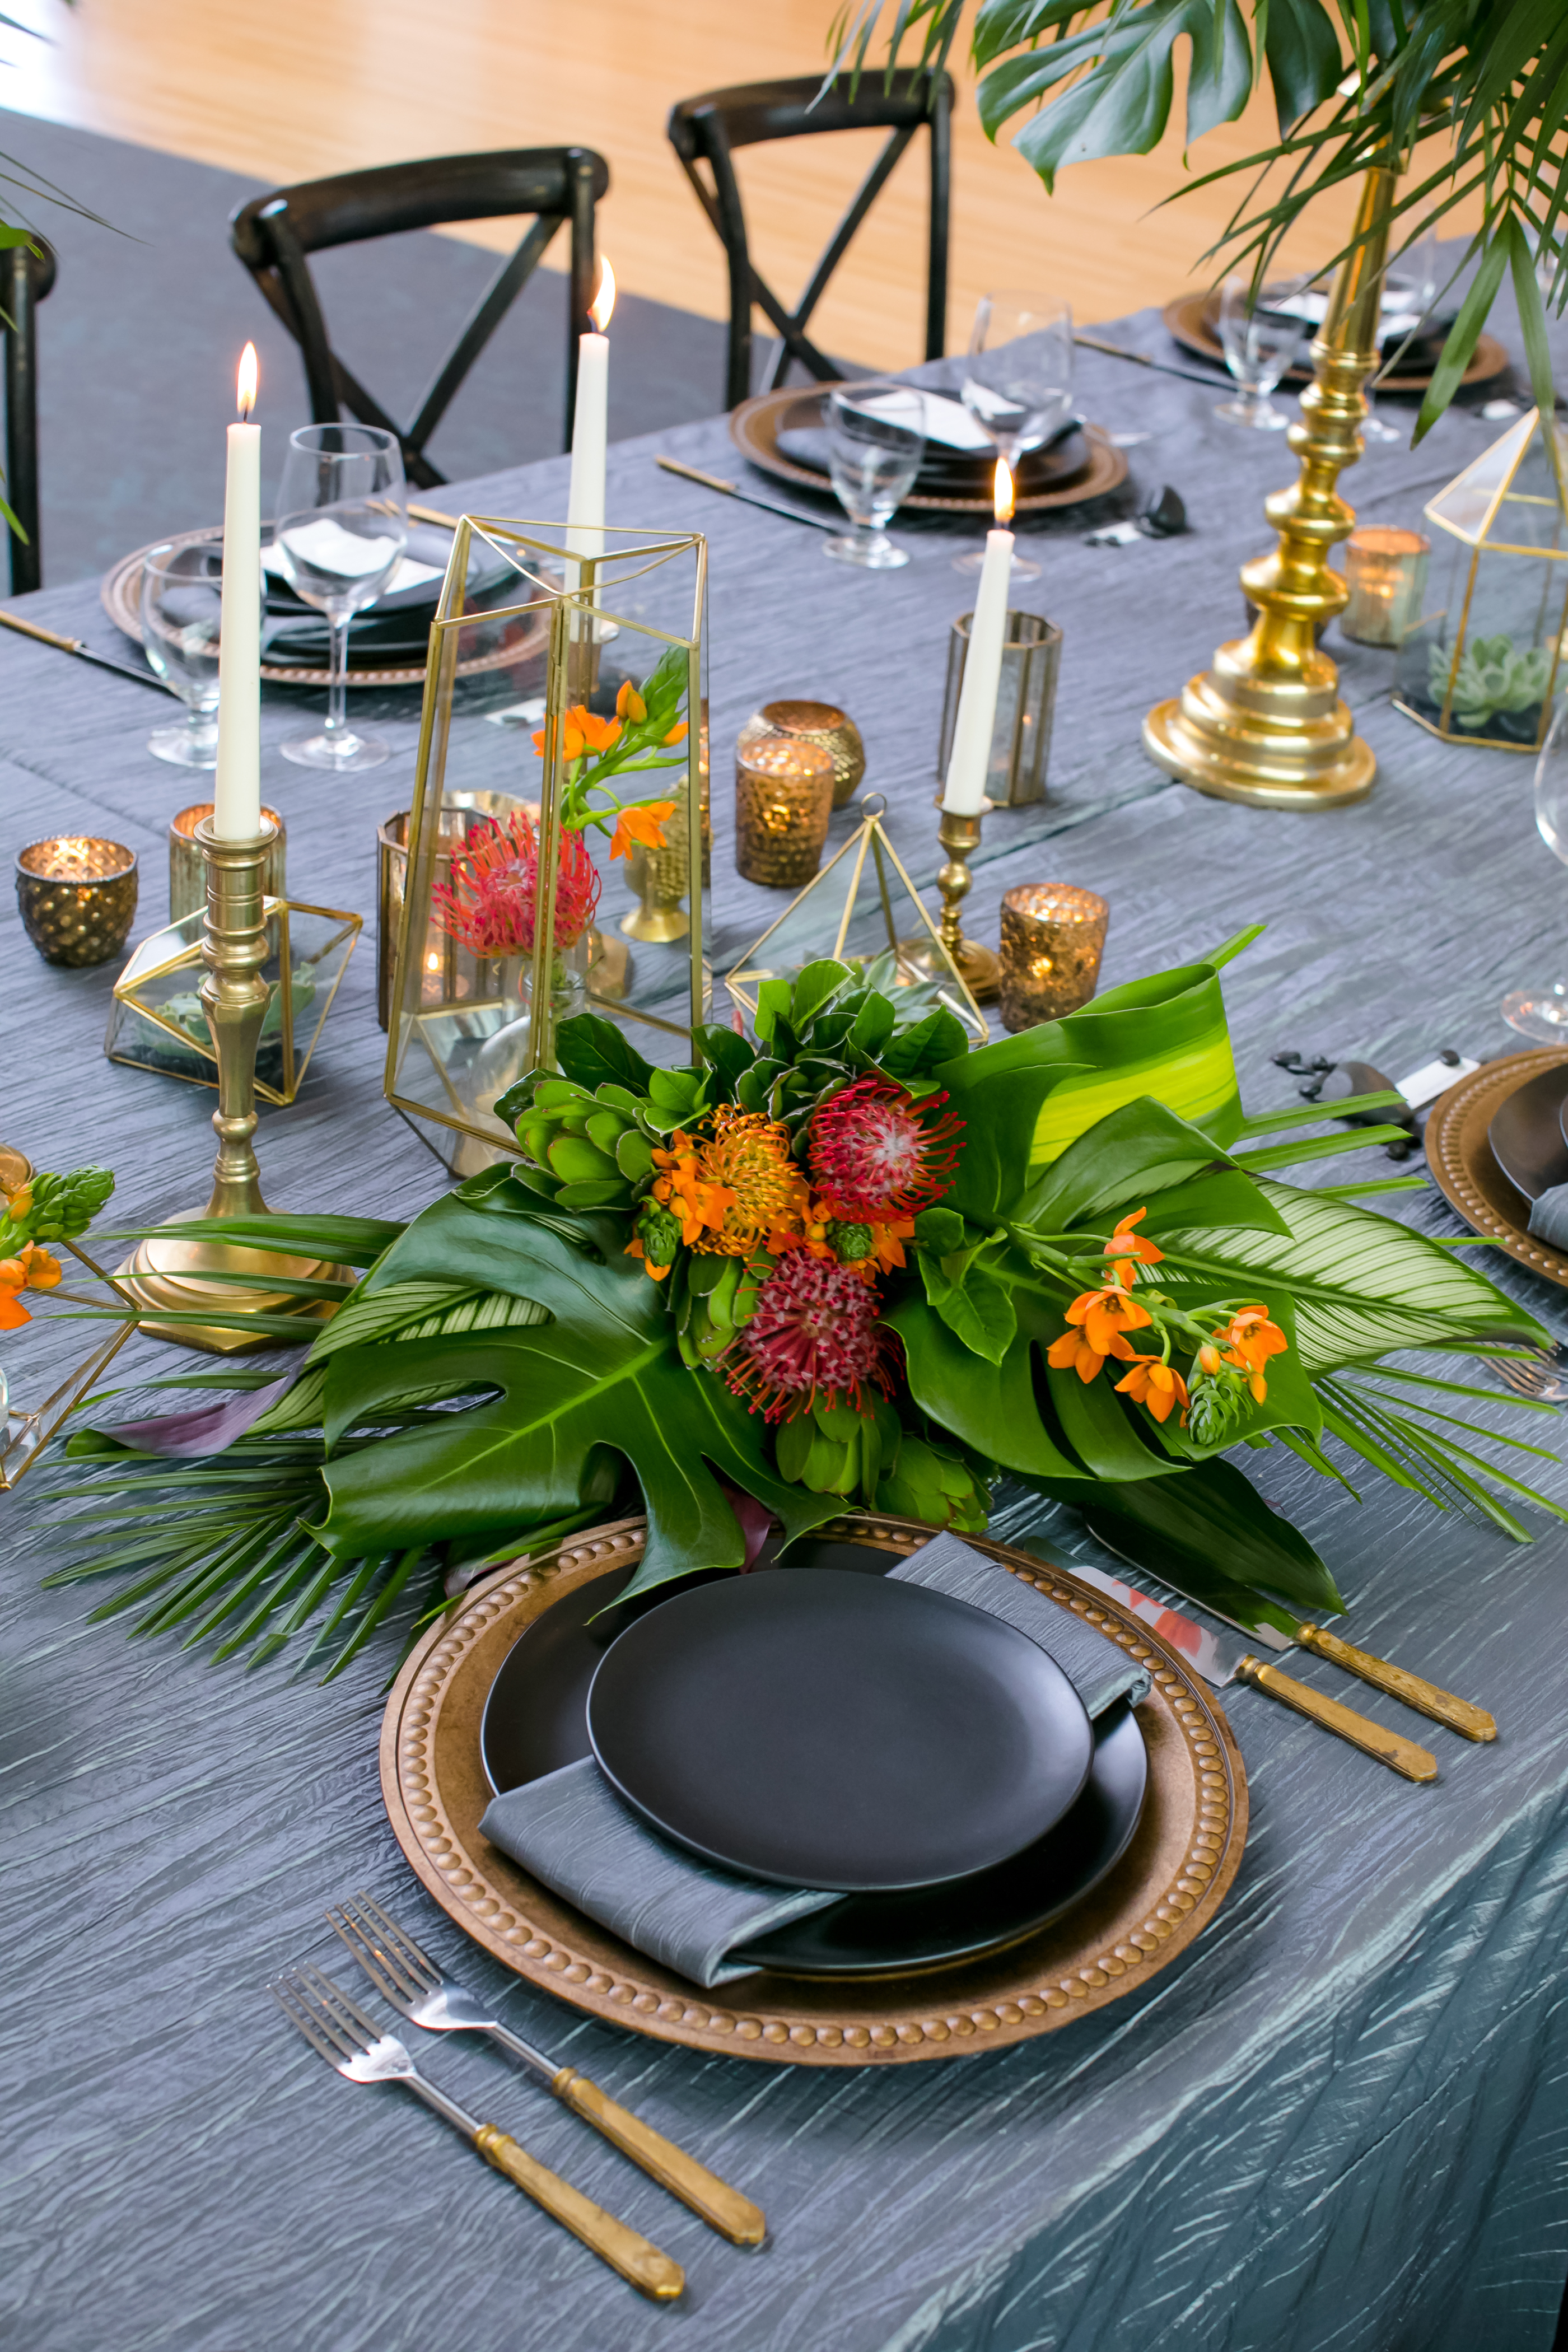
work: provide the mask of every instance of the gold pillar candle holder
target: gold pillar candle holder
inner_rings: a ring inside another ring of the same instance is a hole
[[[200,990],[217,1059],[218,1106],[211,1120],[218,1139],[212,1192],[204,1209],[168,1221],[185,1230],[147,1237],[117,1271],[116,1279],[141,1312],[142,1332],[206,1352],[228,1354],[279,1345],[275,1318],[299,1318],[301,1343],[335,1304],[334,1289],[353,1277],[340,1266],[193,1236],[187,1228],[195,1220],[266,1215],[253,1138],[258,1122],[255,1080],[256,1050],[272,992],[260,975],[268,952],[264,871],[276,835],[268,823],[255,838],[220,839],[210,818],[200,820],[194,832],[207,865],[207,902],[203,952],[207,974]],[[268,1277],[308,1289],[265,1287]],[[253,1317],[267,1318],[261,1332],[245,1328]]]
[[[1290,425],[1287,440],[1301,462],[1299,480],[1266,501],[1266,514],[1279,534],[1277,551],[1243,567],[1240,583],[1258,616],[1247,637],[1220,646],[1209,670],[1191,679],[1180,697],[1159,703],[1143,720],[1144,748],[1162,769],[1206,794],[1267,807],[1306,808],[1347,805],[1372,791],[1376,757],[1355,731],[1350,709],[1339,695],[1336,667],[1315,645],[1316,626],[1343,608],[1349,591],[1327,554],[1354,526],[1354,512],[1335,492],[1338,475],[1363,455],[1363,382],[1379,366],[1379,299],[1397,174],[1392,157],[1365,173],[1352,248],[1339,270],[1321,329],[1312,346],[1315,377],[1301,395],[1302,422]]]
[[[1077,886],[1043,884],[1016,887],[1005,893],[1001,904],[999,1008],[1004,1026],[1015,1033],[1073,1013],[1093,997],[1097,986],[1110,913],[1107,902],[1092,891]]]
[[[1043,802],[1063,633],[1037,614],[1009,610],[986,780],[987,795],[994,805],[1023,806]],[[945,779],[952,750],[973,615],[966,613],[954,620],[950,635],[946,687],[938,750],[937,774]]]
[[[213,814],[214,803],[210,801],[193,804],[178,813],[169,825],[169,919],[172,924],[190,915],[205,913],[206,899],[206,866],[195,833],[199,821]],[[286,829],[279,812],[263,806],[261,816],[276,829],[277,839],[267,858],[264,875],[265,895],[281,899],[286,894]]]
[[[1351,533],[1345,546],[1345,572],[1348,598],[1340,618],[1341,635],[1352,641],[1373,646],[1399,647],[1408,630],[1421,616],[1431,542],[1420,532],[1390,526],[1362,526]]]
[[[819,866],[832,813],[835,775],[831,754],[820,745],[775,734],[736,749],[736,868],[743,878],[769,887],[797,889],[812,879]]]
[[[943,906],[937,931],[942,956],[933,961],[928,943],[917,937],[900,941],[900,950],[921,977],[940,977],[945,964],[957,970],[971,997],[980,1005],[995,999],[1000,970],[996,955],[988,948],[963,933],[961,907],[973,884],[967,863],[981,842],[984,817],[994,804],[984,798],[980,809],[972,814],[959,814],[941,807],[938,839],[948,856],[935,877]]]
[[[94,967],[121,954],[126,944],[138,905],[139,883],[136,854],[123,845],[91,836],[66,835],[39,840],[19,851],[16,862],[16,894],[23,925],[29,940],[47,963],[73,968]]]
[[[866,757],[863,740],[854,721],[837,705],[808,698],[780,698],[761,707],[742,730],[738,747],[749,751],[752,745],[773,737],[816,744],[827,751],[834,763],[833,809],[838,810],[850,803],[866,772]]]

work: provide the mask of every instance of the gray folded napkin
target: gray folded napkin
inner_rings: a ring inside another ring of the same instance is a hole
[[[492,1799],[480,1824],[482,1834],[542,1883],[629,1944],[702,1987],[712,1988],[752,1971],[729,1957],[735,1948],[769,1930],[844,1899],[838,1893],[782,1887],[714,1867],[662,1837],[620,1800],[590,1757]],[[989,1612],[1037,1643],[1069,1676],[1092,1720],[1121,1697],[1138,1702],[1149,1690],[1149,1672],[1102,1634],[945,1532],[889,1572],[892,1580],[921,1585]]]
[[[1534,1237],[1543,1239],[1554,1250],[1568,1252],[1568,1182],[1550,1188],[1536,1198],[1531,1204],[1528,1225],[1529,1232]]]

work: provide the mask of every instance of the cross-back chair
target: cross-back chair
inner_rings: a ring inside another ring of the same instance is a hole
[[[233,247],[301,351],[314,422],[335,423],[346,407],[359,420],[396,433],[408,478],[422,488],[445,480],[426,454],[427,444],[469,371],[563,225],[569,225],[571,249],[564,447],[571,447],[579,336],[593,324],[588,311],[595,294],[595,208],[610,184],[607,163],[593,150],[565,147],[491,152],[429,159],[347,173],[283,188],[239,206],[230,221]],[[411,424],[395,423],[333,352],[307,257],[326,248],[408,231],[528,213],[535,216],[514,252],[503,262],[437,369]]]
[[[17,245],[0,254],[0,310],[5,312],[5,499],[26,536],[8,527],[10,593],[15,595],[37,589],[42,580],[38,478],[37,304],[48,295],[56,280],[58,257],[45,239],[34,237],[37,252]]]
[[[795,362],[819,381],[840,381],[843,373],[815,345],[806,331],[822,294],[893,168],[922,126],[929,131],[930,189],[925,358],[941,358],[945,347],[952,83],[910,68],[895,74],[889,89],[883,76],[867,73],[854,97],[842,79],[825,94],[818,76],[719,89],[678,103],[668,119],[668,136],[727,255],[730,289],[726,404],[731,408],[752,393],[753,306],[763,310],[780,340],[762,389],[778,388]],[[760,276],[751,257],[746,219],[733,163],[736,150],[773,141],[867,128],[888,130],[889,136],[832,236],[795,310],[789,310]],[[698,165],[706,165],[712,185],[702,178]]]

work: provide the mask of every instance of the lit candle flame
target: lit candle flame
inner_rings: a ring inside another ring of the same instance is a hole
[[[257,396],[258,372],[258,356],[254,343],[247,341],[240,358],[237,382],[237,410],[242,419],[247,419],[253,411]]]
[[[1015,507],[1015,489],[1013,475],[1005,459],[999,457],[995,466],[994,494],[994,509],[996,525],[1003,528],[1012,521]]]
[[[597,290],[589,312],[596,331],[603,333],[607,327],[614,309],[616,290],[614,272],[606,257],[600,257]]]

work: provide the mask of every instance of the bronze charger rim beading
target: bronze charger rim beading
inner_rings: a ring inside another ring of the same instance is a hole
[[[1429,1173],[1447,1200],[1473,1231],[1493,1241],[1527,1269],[1560,1287],[1568,1288],[1568,1259],[1528,1233],[1529,1204],[1493,1159],[1488,1137],[1491,1118],[1508,1097],[1545,1069],[1568,1066],[1568,1051],[1549,1047],[1500,1057],[1464,1077],[1437,1098],[1427,1117],[1424,1141]]]
[[[738,404],[728,418],[731,438],[747,460],[775,478],[831,497],[831,485],[825,477],[794,462],[777,448],[776,433],[788,408],[820,394],[822,387],[800,386],[756,394]],[[1111,443],[1107,428],[1087,422],[1082,430],[1090,453],[1085,466],[1057,490],[1018,495],[1014,511],[1018,514],[1073,506],[1107,494],[1125,479],[1130,467],[1127,453]],[[900,511],[927,511],[990,516],[994,509],[991,496],[949,497],[910,492],[901,502]]]
[[[1225,367],[1223,345],[1205,317],[1208,296],[1199,293],[1177,297],[1164,306],[1161,316],[1167,331],[1184,349]],[[1492,336],[1482,333],[1461,380],[1461,388],[1489,382],[1506,372],[1510,364],[1507,349]],[[1374,391],[1399,394],[1425,393],[1431,381],[1430,371],[1394,375],[1376,382]],[[1304,384],[1313,380],[1314,369],[1309,357],[1287,369],[1282,384]],[[1232,384],[1228,373],[1216,376],[1216,387],[1224,391]]]
[[[136,590],[144,562],[153,546],[177,548],[223,537],[221,524],[176,532],[121,557],[106,572],[100,585],[100,602],[113,625],[136,645],[142,643]],[[542,623],[524,638],[487,654],[459,659],[457,676],[476,676],[514,665],[542,648],[546,632]],[[349,688],[424,686],[427,673],[423,661],[373,668],[351,667],[346,677]],[[258,674],[263,683],[321,689],[331,685],[331,673],[325,669],[262,662]]]
[[[687,2048],[777,2063],[853,2066],[949,2059],[1037,2038],[1136,1989],[1191,1946],[1219,1908],[1242,1859],[1248,1813],[1245,1767],[1223,1710],[1171,1647],[1118,1604],[1030,1554],[977,1537],[974,1548],[1086,1619],[1151,1667],[1153,1689],[1138,1712],[1149,1754],[1149,1790],[1140,1827],[1122,1862],[1068,1917],[999,1953],[916,1977],[842,1982],[757,1973],[710,1993],[660,1968],[538,1885],[478,1833],[489,1794],[479,1755],[479,1718],[493,1678],[516,1637],[567,1590],[634,1563],[642,1551],[646,1523],[638,1517],[611,1523],[572,1538],[522,1567],[502,1567],[472,1590],[405,1661],[384,1710],[379,1750],[382,1790],[392,1830],[415,1872],[447,1916],[503,1966],[589,2015]],[[857,1513],[832,1521],[818,1533],[904,1555],[931,1535],[929,1527],[880,1514]]]

